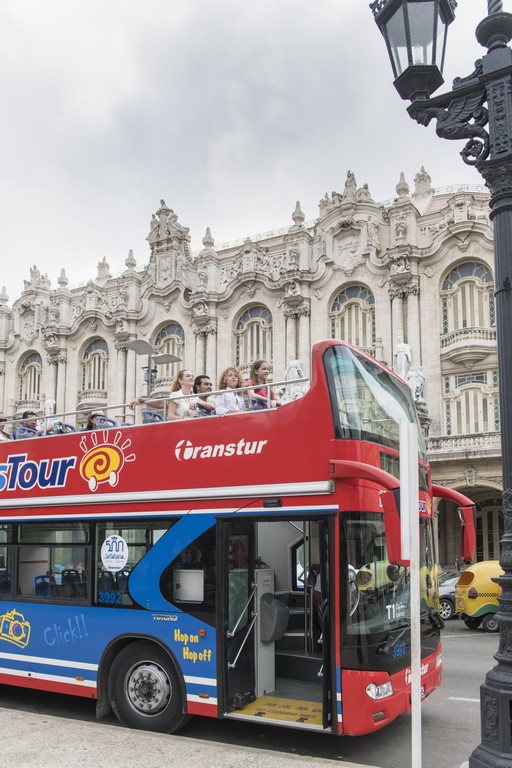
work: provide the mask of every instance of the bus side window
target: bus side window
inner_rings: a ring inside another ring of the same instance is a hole
[[[163,572],[160,579],[160,590],[165,599],[172,605],[177,605],[183,610],[195,614],[214,613],[215,609],[215,530],[213,526],[195,540],[189,543]]]
[[[12,572],[11,574],[12,567],[11,548],[6,546],[0,546],[0,596],[11,595]]]

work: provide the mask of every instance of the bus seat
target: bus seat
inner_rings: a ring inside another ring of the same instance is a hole
[[[117,586],[120,593],[127,593],[127,584],[130,573],[129,570],[124,569],[116,573]]]
[[[20,426],[15,427],[12,433],[12,438],[16,440],[19,439],[23,439],[27,438],[38,437],[39,434],[37,430],[23,425],[18,425]]]
[[[67,597],[74,597],[83,595],[82,581],[80,573],[75,569],[66,569],[61,572],[62,582],[62,596]]]
[[[54,429],[53,434],[63,434],[67,433],[76,432],[76,427],[68,423],[61,422],[57,420],[54,424]]]
[[[33,582],[34,594],[37,596],[48,596],[49,590],[50,579],[48,575],[39,575],[34,577],[33,578]]]
[[[142,412],[143,422],[144,424],[160,422],[164,421],[163,413],[150,409],[143,409]]]
[[[118,426],[117,421],[109,417],[97,415],[96,418],[96,428],[110,427],[114,427]]]
[[[113,573],[106,571],[98,571],[98,591],[105,592],[116,592],[117,590],[115,582]]]
[[[0,593],[10,593],[11,588],[10,573],[4,570],[0,572]]]

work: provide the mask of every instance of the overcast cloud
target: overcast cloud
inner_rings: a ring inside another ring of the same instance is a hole
[[[298,199],[308,220],[318,216],[318,200],[328,191],[343,189],[347,171],[353,170],[359,186],[366,182],[375,200],[391,199],[402,170],[412,188],[414,176],[423,164],[437,186],[483,183],[477,171],[464,165],[458,153],[464,144],[437,139],[433,125],[425,129],[412,121],[393,86],[390,64],[367,0],[154,0],[149,4],[127,0],[4,0],[0,7],[0,90],[3,108],[0,124],[1,187],[0,252],[2,268],[0,287],[5,284],[11,302],[19,295],[33,263],[50,276],[54,287],[63,267],[72,285],[96,276],[96,264],[106,257],[114,274],[121,272],[130,247],[140,269],[148,262],[148,224],[162,197],[178,215],[180,223],[190,228],[193,250],[198,250],[208,225],[217,244],[289,224]],[[486,0],[461,0],[449,35],[445,79],[471,74],[475,60],[484,53],[474,37],[475,26],[487,13]],[[505,0],[505,10],[512,11],[512,0]]]

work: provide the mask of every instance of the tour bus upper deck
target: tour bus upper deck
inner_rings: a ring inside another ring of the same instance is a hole
[[[256,496],[273,494],[298,496],[332,492],[332,461],[348,451],[352,457],[364,454],[364,461],[395,474],[400,419],[416,421],[417,415],[406,385],[390,371],[367,355],[342,342],[326,341],[313,345],[310,388],[300,397],[274,409],[251,411],[235,416],[200,418],[135,426],[107,425],[103,428],[44,438],[0,442],[0,501],[4,507],[17,498],[87,496],[94,505],[114,494],[118,499],[124,494],[142,494],[151,490],[153,500],[166,497],[197,499],[209,497]],[[420,458],[424,460],[424,451],[420,445]]]

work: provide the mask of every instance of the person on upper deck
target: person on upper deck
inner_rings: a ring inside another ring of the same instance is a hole
[[[89,414],[86,425],[85,424],[84,430],[94,430],[100,428],[96,422],[98,416],[106,416],[102,410],[94,410]]]
[[[0,412],[0,441],[6,441],[11,439],[11,437],[8,433],[4,432],[4,426],[7,421],[7,418],[3,412]]]
[[[207,397],[212,390],[212,383],[210,378],[206,375],[198,375],[194,381],[193,392],[198,395],[196,406],[197,416],[207,416],[216,414],[216,404],[214,396]]]
[[[38,436],[45,434],[51,433],[54,431],[53,422],[46,424],[46,429],[38,423],[37,415],[33,410],[28,410],[22,413],[22,426],[26,427],[30,430],[35,430]]]
[[[244,412],[245,408],[244,398],[242,393],[233,391],[244,386],[240,371],[236,367],[232,367],[225,370],[220,376],[218,390],[224,390],[216,396],[216,411],[217,415],[238,414]]]
[[[171,394],[167,406],[167,419],[172,420],[193,418],[198,416],[196,408],[198,397],[190,397],[193,391],[194,379],[193,373],[187,369],[182,369],[178,373],[171,387]]]
[[[264,409],[269,407],[269,399],[270,401],[270,407],[276,407],[280,404],[273,390],[265,386],[270,372],[270,365],[264,360],[256,360],[251,367],[250,376],[246,383],[246,387],[251,387],[247,393],[249,400],[249,407],[253,410]]]

